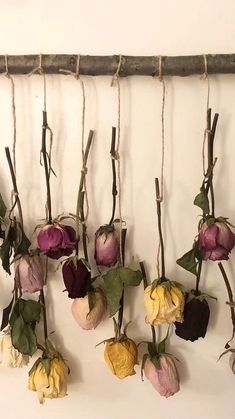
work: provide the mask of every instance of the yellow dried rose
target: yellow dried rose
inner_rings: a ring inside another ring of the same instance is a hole
[[[146,316],[146,323],[150,323],[152,325],[157,325],[165,323],[183,322],[184,295],[180,288],[173,282],[169,281],[165,281],[165,282],[157,284],[154,288],[152,285],[146,287],[144,294],[144,302],[147,315]]]
[[[39,399],[40,403],[44,403],[44,398],[56,398],[63,397],[67,395],[67,387],[68,371],[68,367],[61,356],[52,359],[46,358],[39,358],[34,365],[34,366],[29,373],[28,388],[33,391],[36,391]]]
[[[108,366],[114,375],[116,375],[119,379],[123,379],[128,376],[134,375],[135,373],[134,366],[138,363],[137,360],[138,353],[136,345],[134,341],[126,337],[125,337],[119,341],[115,340],[115,338],[106,342],[104,354],[104,358]]]

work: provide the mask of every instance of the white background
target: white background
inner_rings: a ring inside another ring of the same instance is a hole
[[[181,380],[181,391],[169,400],[162,399],[146,380],[143,384],[140,379],[140,367],[136,367],[136,375],[121,381],[112,376],[103,361],[103,346],[95,347],[97,343],[113,335],[112,321],[108,319],[93,332],[82,331],[76,326],[70,311],[71,302],[63,291],[64,287],[59,273],[53,273],[57,265],[52,263],[47,293],[50,331],[56,331],[52,338],[71,366],[67,398],[48,401],[42,407],[38,403],[36,394],[27,390],[27,368],[20,370],[0,369],[0,415],[9,419],[58,419],[62,418],[101,419],[197,419],[231,419],[235,415],[234,398],[235,379],[229,367],[229,355],[216,362],[231,331],[230,315],[223,281],[215,262],[203,269],[202,284],[204,290],[218,298],[218,302],[210,301],[211,317],[206,339],[193,343],[183,341],[173,334],[170,338],[169,350],[182,361],[178,364]],[[213,53],[233,53],[235,49],[235,3],[231,0],[165,1],[153,0],[96,0],[38,1],[0,0],[0,54],[47,53],[159,55],[179,55]],[[201,152],[206,110],[206,82],[196,76],[185,78],[167,78],[166,119],[166,139],[164,228],[168,277],[181,282],[189,289],[194,283],[194,277],[176,265],[175,260],[189,249],[196,233],[199,211],[192,202],[199,189],[202,175]],[[122,122],[121,141],[123,214],[128,226],[128,261],[139,258],[145,260],[151,280],[156,277],[157,232],[154,187],[154,178],[160,175],[161,127],[161,84],[150,77],[131,77],[121,81],[121,106]],[[53,213],[74,212],[80,171],[81,115],[81,90],[78,82],[70,76],[48,76],[48,120],[54,132],[53,167],[58,177],[53,179]],[[31,236],[35,225],[43,218],[46,192],[42,168],[39,163],[42,101],[42,78],[18,76],[15,80],[16,86],[17,124],[17,163],[18,183],[27,231]],[[88,181],[90,212],[88,231],[90,242],[90,255],[93,256],[93,234],[100,225],[109,221],[111,206],[111,170],[109,156],[111,127],[116,124],[117,90],[110,87],[110,77],[84,78],[87,99],[86,138],[90,127],[96,132],[89,162]],[[214,112],[220,113],[216,137],[215,154],[219,159],[216,168],[215,185],[217,214],[230,217],[231,222],[235,223],[235,182],[234,163],[235,111],[234,107],[235,75],[211,76],[211,92],[210,103]],[[12,124],[9,80],[0,76],[0,190],[9,206],[11,185],[4,149],[5,145],[12,146]],[[129,290],[124,321],[132,320],[128,334],[138,342],[150,336],[150,328],[145,325],[141,286],[138,290]],[[1,272],[0,310],[8,303],[13,280]],[[231,279],[235,269],[226,263],[226,268]]]

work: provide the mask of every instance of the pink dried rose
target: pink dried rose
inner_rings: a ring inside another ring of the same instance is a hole
[[[105,225],[100,227],[97,231],[95,235],[95,258],[97,265],[101,265],[109,267],[113,266],[117,263],[119,255],[119,242],[117,234],[113,225]]]
[[[105,314],[106,310],[106,301],[103,293],[99,291],[95,291],[95,296],[96,300],[95,305],[91,311],[90,311],[89,307],[89,303],[88,296],[81,298],[76,298],[73,302],[71,308],[73,317],[82,329],[87,330],[95,329],[102,320]]]
[[[233,233],[225,222],[220,221],[216,221],[212,224],[208,225],[207,222],[204,222],[199,232],[199,236],[198,240],[199,248],[204,251],[203,260],[210,260],[214,261],[219,260],[228,260],[228,256],[234,246],[235,242],[235,237]]]
[[[39,232],[37,238],[39,248],[42,253],[53,259],[58,259],[63,256],[68,256],[72,253],[76,246],[76,233],[74,229],[70,226],[57,223],[52,224],[48,224],[43,227]]]
[[[159,368],[156,367],[149,357],[147,359],[144,365],[144,371],[146,378],[150,380],[151,383],[158,393],[162,396],[167,398],[173,395],[179,391],[180,387],[179,382],[179,378],[177,370],[174,362],[171,356],[166,355],[162,353],[159,357]]]
[[[15,262],[15,274],[16,286],[24,292],[33,293],[39,291],[43,288],[44,282],[44,271],[41,258],[37,255],[24,255]]]

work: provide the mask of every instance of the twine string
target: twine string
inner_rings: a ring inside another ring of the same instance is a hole
[[[210,82],[208,74],[208,66],[207,57],[204,53],[203,57],[204,63],[204,72],[202,76],[201,77],[202,80],[206,80],[207,82],[207,86],[206,105],[206,117],[207,119],[208,108],[209,110],[210,92]],[[206,127],[204,131],[203,138],[202,154],[203,170],[203,176],[206,176],[206,172],[205,153],[205,148],[208,138],[209,133],[210,135],[210,130],[207,129],[207,121],[206,123]]]
[[[42,53],[40,53],[39,56],[39,63],[29,74],[28,72],[28,77],[29,77],[35,74],[39,74],[39,75],[43,76],[43,110],[46,114],[47,110],[47,88],[46,75],[43,68],[42,61]],[[51,165],[51,160],[53,141],[53,132],[47,122],[45,126],[42,128],[45,128],[49,133],[49,151],[47,154],[48,161],[49,165],[49,171],[48,175],[50,181],[51,172],[53,172]],[[47,200],[45,206],[46,218],[48,218],[48,205]]]
[[[89,205],[87,189],[86,177],[88,170],[87,165],[86,167],[85,152],[85,126],[86,104],[86,97],[85,86],[84,82],[80,76],[80,61],[81,57],[79,53],[77,56],[76,69],[76,71],[74,72],[64,69],[59,69],[59,72],[61,72],[65,74],[71,75],[76,78],[75,79],[79,81],[80,83],[82,94],[82,119],[81,140],[81,147],[82,163],[82,167],[81,172],[84,173],[84,177],[83,188],[85,200],[86,207],[85,210],[84,219],[79,221],[84,223],[85,224],[88,218],[89,214]]]
[[[118,188],[118,201],[119,223],[119,235],[120,255],[120,262],[122,266],[123,264],[122,245],[122,226],[123,222],[122,218],[121,197],[121,175],[120,152],[120,148],[121,126],[121,98],[120,77],[120,73],[122,62],[122,55],[119,55],[119,60],[116,72],[115,73],[112,78],[111,82],[111,86],[117,85],[117,144],[116,149],[113,157],[117,162],[117,166]]]
[[[12,110],[13,130],[13,143],[12,147],[13,159],[13,166],[15,175],[16,177],[16,116],[15,97],[15,86],[13,78],[10,74],[9,72],[8,63],[8,57],[9,56],[5,55],[5,70],[6,70],[4,74],[10,81],[11,83],[11,100]]]
[[[163,203],[164,193],[164,175],[165,153],[165,108],[166,90],[166,86],[164,78],[162,72],[162,57],[161,55],[157,57],[158,71],[156,75],[157,79],[161,82],[162,86],[162,94],[161,115],[161,160],[160,181],[160,193],[158,197],[156,198],[159,202]],[[159,241],[157,251],[157,272],[159,278],[160,276],[160,252],[161,248],[160,243],[160,238]]]

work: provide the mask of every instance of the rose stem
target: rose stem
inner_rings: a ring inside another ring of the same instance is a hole
[[[12,211],[15,205],[16,204],[17,204],[19,219],[21,226],[23,232],[23,217],[21,204],[19,196],[18,191],[15,173],[13,166],[9,149],[9,147],[6,147],[5,150],[6,156],[8,163],[11,175],[14,193],[15,195],[15,202],[11,210]],[[14,280],[14,294],[15,302],[18,298],[18,289],[16,285],[16,280]]]
[[[110,152],[111,156],[112,170],[113,179],[112,192],[113,200],[112,215],[110,220],[109,225],[112,225],[114,219],[116,207],[117,186],[116,183],[116,174],[115,155],[115,151],[116,133],[116,128],[114,127],[112,127],[112,131],[111,148]]]
[[[19,220],[23,231],[23,217],[21,204],[19,196],[18,191],[17,185],[16,178],[13,166],[9,149],[9,147],[6,147],[5,150],[6,155],[10,171],[12,180],[13,187],[15,195],[15,200],[18,208],[19,218]]]
[[[202,261],[200,258],[198,265],[198,267],[196,279],[196,285],[195,292],[196,290],[196,295],[200,295],[199,286],[201,274],[202,266]]]
[[[155,188],[156,192],[157,208],[158,226],[159,236],[160,240],[161,258],[161,279],[165,279],[165,266],[164,247],[163,236],[162,232],[161,219],[161,204],[160,197],[159,182],[158,178],[155,178]]]
[[[207,118],[208,141],[208,169],[210,172],[208,181],[211,197],[211,214],[214,218],[215,202],[214,194],[213,181],[213,171],[214,155],[213,148],[214,144],[215,132],[219,115],[217,113],[214,115],[212,129],[211,126],[211,109],[208,109]]]
[[[43,289],[41,290],[40,291],[40,301],[42,306],[43,320],[44,330],[44,334],[45,342],[48,337],[47,322],[46,307],[44,291]]]
[[[143,280],[144,290],[148,285],[147,279],[146,275],[146,272],[144,264],[144,262],[142,261],[139,263],[140,267],[143,276]],[[156,342],[156,333],[155,328],[152,324],[151,326],[152,336],[152,340],[156,348],[157,343]]]
[[[208,141],[208,145],[207,143],[208,151],[208,164],[207,173],[210,172],[209,178],[208,185],[206,189],[207,196],[210,188],[211,196],[211,214],[214,218],[215,201],[214,199],[213,180],[213,175],[214,153],[214,149],[213,151],[214,145],[215,134],[218,118],[218,113],[215,114],[213,119],[212,130],[211,127],[211,109],[208,109],[207,114],[207,119]],[[199,260],[199,261],[196,280],[196,288],[195,290],[197,295],[199,295],[199,287],[202,265],[202,260]],[[203,218],[204,218],[206,214],[204,212],[203,214]]]
[[[118,314],[118,320],[119,330],[121,330],[123,318],[124,304],[124,289],[122,295],[120,302],[120,306]],[[124,267],[125,261],[125,246],[127,229],[125,228],[123,228],[121,233],[122,235],[121,239],[122,245],[122,250],[121,248],[122,254],[122,262]]]
[[[81,173],[79,188],[78,190],[77,203],[76,215],[77,219],[77,256],[78,254],[79,242],[78,237],[79,239],[79,219],[81,208],[84,213],[83,206],[84,208],[84,195],[83,190],[86,173],[86,165],[89,153],[93,138],[94,131],[90,129],[88,138],[84,155],[83,163],[83,167]],[[83,200],[82,205],[81,204],[81,200],[82,202]],[[83,217],[84,219],[84,215],[83,213]],[[85,244],[85,248],[86,250],[86,246]]]
[[[86,261],[89,262],[88,258],[87,241],[86,229],[87,230],[84,214],[84,203],[85,193],[83,190],[80,194],[80,218],[82,226],[82,236],[83,246],[84,256]]]
[[[231,339],[229,340],[225,346],[226,348],[229,347],[228,343],[233,339],[235,332],[235,309],[232,305],[234,301],[233,299],[233,295],[232,291],[227,275],[221,262],[219,262],[218,265],[222,275],[227,289],[229,300],[229,302],[232,304],[230,305],[231,317],[233,326],[233,330]]]
[[[47,113],[44,109],[43,114],[42,137],[41,152],[43,159],[45,175],[47,192],[47,201],[48,217],[47,221],[49,225],[50,224],[52,223],[52,214],[51,203],[50,182],[50,167],[48,167],[48,155],[46,147],[46,134],[48,126],[47,119]]]

